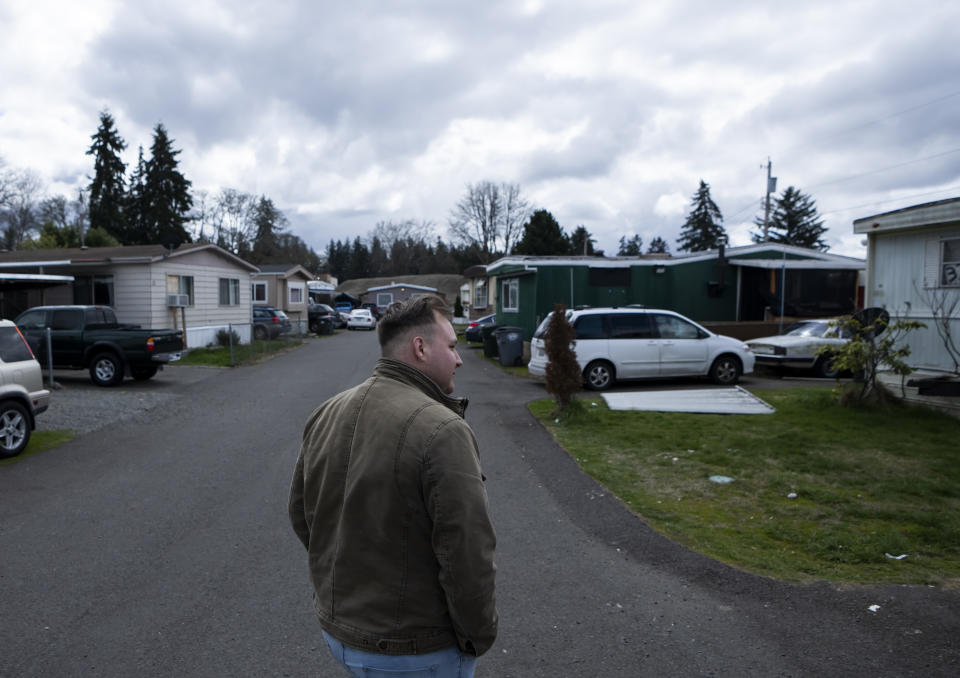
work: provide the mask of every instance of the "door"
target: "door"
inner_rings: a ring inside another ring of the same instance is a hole
[[[51,338],[53,346],[54,360],[55,365],[83,366],[83,355],[83,310],[78,308],[54,309],[50,317]]]
[[[650,314],[644,313],[614,313],[609,315],[610,329],[609,352],[616,369],[617,377],[625,379],[648,378],[657,377],[660,373],[661,351],[660,342],[653,327]]]
[[[660,376],[680,376],[704,374],[709,367],[706,363],[708,355],[707,335],[696,326],[680,317],[666,314],[654,314],[654,323],[659,337],[657,341],[660,348]]]

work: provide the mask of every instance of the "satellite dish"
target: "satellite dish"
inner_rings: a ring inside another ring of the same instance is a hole
[[[178,248],[182,243],[181,237],[175,234],[166,234],[161,237],[161,243],[168,251],[172,251]]]
[[[870,307],[857,312],[852,317],[859,325],[856,333],[862,338],[870,340],[883,333],[889,322],[889,314],[885,309],[878,307]]]

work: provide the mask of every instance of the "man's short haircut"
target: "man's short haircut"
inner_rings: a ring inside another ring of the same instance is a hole
[[[449,319],[451,314],[446,304],[438,295],[426,294],[390,304],[377,324],[378,337],[382,352],[386,353],[390,348],[390,343],[413,330],[430,328],[436,321],[436,313]]]

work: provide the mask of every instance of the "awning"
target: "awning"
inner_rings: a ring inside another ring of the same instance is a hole
[[[37,289],[67,284],[74,281],[74,277],[67,275],[34,274],[24,273],[0,273],[0,291],[32,289]]]
[[[779,270],[783,268],[795,270],[865,270],[865,263],[855,262],[831,261],[803,259],[742,259],[732,258],[727,261],[731,265],[755,268]]]

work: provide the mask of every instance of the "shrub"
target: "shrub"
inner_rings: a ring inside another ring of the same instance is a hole
[[[575,343],[575,333],[566,316],[566,307],[561,304],[556,304],[545,334],[545,346],[548,362],[545,375],[546,391],[554,397],[560,410],[565,411],[574,401],[574,395],[582,388],[583,378],[573,347]]]
[[[236,346],[240,344],[240,338],[238,334],[235,330],[219,329],[216,335],[217,346],[227,347],[231,345]]]

